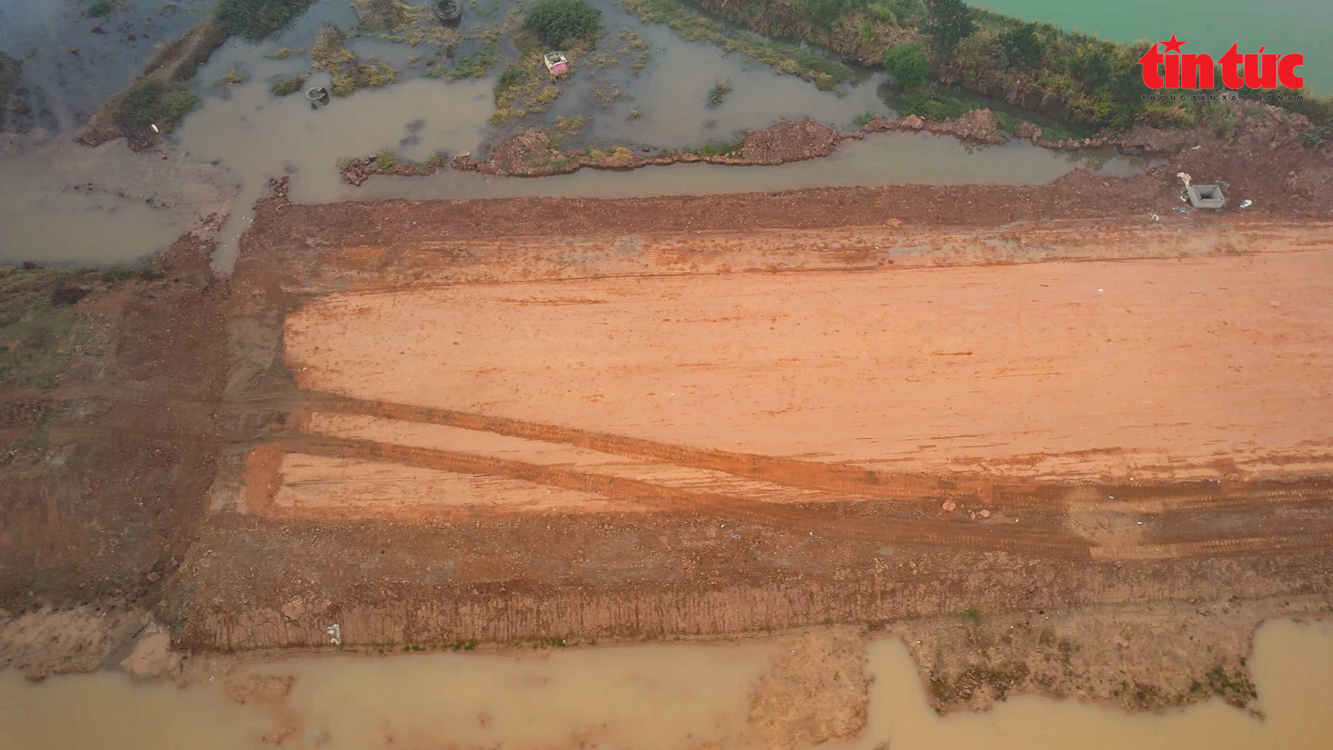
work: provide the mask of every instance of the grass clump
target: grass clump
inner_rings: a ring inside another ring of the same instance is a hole
[[[974,605],[967,607],[963,614],[963,618],[970,624],[974,626],[980,626],[982,623],[982,616],[978,607]]]
[[[707,143],[700,147],[688,152],[701,156],[725,156],[734,154],[738,152],[743,148],[745,139],[747,135],[747,131],[739,131],[735,137],[730,141],[719,144]]]
[[[396,82],[396,71],[386,63],[374,58],[362,62],[346,45],[347,34],[338,27],[328,26],[320,31],[311,47],[312,66],[332,75],[330,91],[334,96],[348,96],[358,89],[384,86]]]
[[[724,79],[717,82],[711,91],[708,96],[709,105],[715,107],[720,105],[723,101],[726,95],[733,90],[727,79]]]
[[[601,12],[585,0],[538,0],[527,12],[524,22],[524,28],[532,32],[547,46],[554,49],[560,49],[577,40],[594,40],[601,32]]]
[[[275,82],[270,87],[270,91],[272,95],[279,97],[287,96],[301,90],[308,77],[304,74],[299,74],[295,76]]]
[[[196,106],[199,97],[182,87],[165,84],[155,80],[142,79],[133,84],[121,95],[113,116],[117,125],[131,137],[146,138],[153,134],[152,126],[156,125],[160,131],[168,131]]]
[[[293,48],[283,47],[265,56],[271,59],[281,60],[296,56],[305,55],[305,48]]]
[[[224,87],[243,83],[250,79],[248,75],[240,71],[235,67],[233,67],[217,81],[217,85]]]
[[[240,36],[251,42],[260,41],[285,29],[308,9],[314,0],[220,0],[215,11],[215,17],[229,34]]]

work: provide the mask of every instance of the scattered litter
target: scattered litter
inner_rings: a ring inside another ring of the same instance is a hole
[[[157,124],[150,124],[150,126],[154,132],[155,133],[160,133],[159,127],[155,125]]]
[[[1160,217],[1156,214],[1152,214],[1151,217],[1154,222],[1158,222],[1160,221]]]
[[[1186,193],[1181,193],[1179,197],[1180,201],[1183,203],[1188,203],[1189,199]]]
[[[1104,289],[1100,288],[1098,290],[1099,294],[1100,293],[1104,292]]]
[[[1138,525],[1142,525],[1142,523],[1143,522],[1140,521],[1136,522]]]
[[[1197,145],[1191,148],[1192,151],[1200,150],[1202,147],[1201,145]]]
[[[1188,189],[1191,183],[1192,178],[1189,174],[1182,172],[1178,172],[1176,176],[1181,179],[1187,189]]]
[[[336,623],[326,628],[326,633],[330,636],[332,645],[341,646],[342,642],[340,625]]]
[[[1253,201],[1249,199],[1246,199],[1239,204],[1239,208],[1244,209],[1249,207],[1253,205]]]
[[[737,534],[733,534],[731,538],[734,539],[739,539],[741,535]]]
[[[1188,215],[1190,211],[1186,208],[1182,207],[1175,207],[1173,210],[1183,215]]]

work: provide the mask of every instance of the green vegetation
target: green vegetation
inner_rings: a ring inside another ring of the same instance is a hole
[[[687,3],[762,34],[799,39],[828,48],[864,64],[893,64],[885,53],[904,44],[922,43],[928,66],[928,77],[994,99],[1009,99],[1021,83],[1025,104],[1076,129],[1123,129],[1138,123],[1162,127],[1194,125],[1207,94],[1250,95],[1244,92],[1196,91],[1196,101],[1149,100],[1137,63],[1148,44],[1126,45],[1075,32],[1064,32],[1049,24],[1031,23],[966,5],[958,0],[718,0],[622,0],[628,9],[649,21],[665,22],[686,37],[706,39],[733,50],[721,25],[690,12]],[[1294,96],[1266,97],[1267,102],[1305,114],[1318,127],[1333,125],[1333,100],[1305,95],[1299,100]],[[951,108],[943,98],[914,93],[911,104],[934,116]]]
[[[709,143],[687,152],[696,154],[700,156],[720,156],[731,155],[738,152],[743,148],[745,139],[747,135],[747,131],[739,131],[731,141],[720,144]]]
[[[495,111],[490,119],[493,124],[500,124],[511,119],[520,119],[528,115],[545,112],[561,93],[560,87],[553,85],[542,61],[543,52],[540,47],[533,45],[523,50],[520,59],[509,66],[501,75],[494,89]]]
[[[980,626],[982,622],[982,617],[979,608],[974,605],[968,607],[963,614],[964,619],[969,623],[975,626]]]
[[[932,40],[933,47],[943,55],[951,55],[957,45],[976,31],[976,26],[971,9],[961,0],[925,0],[930,13],[922,29]]]
[[[218,80],[217,84],[221,86],[228,86],[243,83],[248,80],[249,76],[233,67]]]
[[[553,49],[561,49],[570,43],[579,40],[595,40],[601,31],[600,11],[591,6],[586,0],[538,0],[527,13],[524,23],[524,28],[535,33],[542,42]]]
[[[715,107],[720,105],[727,94],[731,92],[732,88],[727,80],[724,79],[717,82],[709,94],[708,99],[709,105]]]
[[[902,90],[914,89],[924,84],[929,70],[929,63],[923,46],[919,41],[895,46],[886,52],[883,59],[884,66],[892,76],[897,87]]]
[[[1226,703],[1242,709],[1258,697],[1256,687],[1245,671],[1238,669],[1229,674],[1223,667],[1219,666],[1207,672],[1204,681],[1194,681],[1188,694],[1194,697],[1220,696]]]
[[[28,387],[53,388],[57,385],[59,372],[73,355],[75,349],[86,336],[84,323],[68,302],[59,300],[61,290],[70,287],[85,289],[88,272],[74,269],[44,269],[24,270],[0,269],[0,387]]]
[[[878,114],[872,111],[868,111],[856,117],[853,122],[859,129],[870,123]]]
[[[298,56],[306,54],[304,48],[294,48],[283,47],[265,56],[271,59],[275,59],[279,60],[286,59],[293,56]]]
[[[114,10],[113,4],[108,0],[97,0],[89,6],[86,12],[87,17],[94,18],[103,18],[109,16]]]
[[[388,41],[416,46],[425,43],[441,47],[458,43],[459,34],[456,29],[443,26],[438,22],[430,4],[422,5],[411,5],[395,0],[352,0],[358,19],[357,34],[367,34]]]
[[[346,45],[347,34],[335,26],[327,26],[320,31],[311,47],[312,67],[330,73],[332,77],[330,92],[335,96],[348,96],[358,89],[383,86],[396,82],[396,71],[385,62],[372,58],[362,62]]]
[[[197,105],[198,97],[182,87],[164,84],[155,80],[141,79],[120,95],[112,117],[117,125],[131,137],[147,138],[155,132],[151,129],[155,124],[159,131],[168,131]]]
[[[215,17],[229,35],[238,35],[251,42],[260,41],[285,29],[308,9],[314,0],[220,0],[215,11]]]
[[[275,82],[270,86],[270,90],[273,95],[280,97],[287,96],[301,90],[301,89],[308,77],[304,74],[299,74],[295,76]]]
[[[647,22],[664,24],[687,39],[713,42],[729,52],[737,52],[757,62],[767,65],[784,74],[795,75],[814,83],[822,90],[835,90],[838,85],[850,80],[853,76],[851,69],[818,53],[789,44],[768,39],[759,39],[746,35],[733,35],[723,23],[695,12],[681,0],[623,0],[624,7]],[[726,10],[719,3],[718,7],[705,6],[710,10]],[[766,25],[755,29],[763,32],[770,31]],[[760,3],[778,0],[755,0]]]

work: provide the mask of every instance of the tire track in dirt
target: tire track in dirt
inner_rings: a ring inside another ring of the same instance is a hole
[[[688,468],[719,471],[742,477],[802,488],[855,496],[897,500],[974,499],[988,500],[992,491],[990,482],[966,478],[950,479],[914,474],[888,474],[853,466],[697,448],[611,434],[432,407],[346,398],[328,394],[313,394],[303,409],[442,425],[524,439],[568,445],[632,458],[660,460]]]
[[[669,488],[636,480],[587,473],[456,452],[418,448],[362,440],[292,433],[282,436],[273,446],[284,451],[338,458],[356,458],[453,472],[498,476],[598,494],[615,500],[642,503],[660,511],[701,512],[830,537],[886,543],[998,551],[1037,556],[1089,559],[1089,543],[1068,535],[1037,535],[993,527],[979,529],[945,522],[832,518],[826,514],[801,508],[760,503],[737,497]]]
[[[910,473],[889,473],[853,466],[699,448],[540,423],[425,406],[347,398],[329,394],[314,394],[299,408],[447,426],[536,441],[564,444],[631,458],[658,460],[689,468],[724,472],[737,476],[806,489],[835,493],[853,498],[873,498],[934,504],[942,500],[975,500],[995,508],[1061,511],[1087,507],[1124,512],[1168,513],[1218,510],[1262,504],[1333,503],[1333,481],[1305,480],[1299,486],[1277,482],[1235,483],[1220,484],[1211,480],[1152,484],[1061,485],[1032,483],[1000,483],[977,477],[946,478]]]

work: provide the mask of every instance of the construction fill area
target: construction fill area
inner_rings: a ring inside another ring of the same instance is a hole
[[[222,449],[201,534],[181,569],[198,592],[184,607],[184,643],[207,650],[326,644],[334,621],[345,644],[692,636],[836,623],[881,622],[960,611],[1052,608],[1214,595],[1225,588],[1257,599],[1321,587],[1333,534],[1330,411],[1333,356],[1329,349],[1333,235],[1326,226],[1234,222],[1189,232],[1138,223],[1055,222],[999,229],[954,230],[881,226],[530,237],[493,236],[359,244],[315,229],[327,208],[294,206],[269,201],[241,254],[225,309],[228,369],[221,397],[233,434]]]

